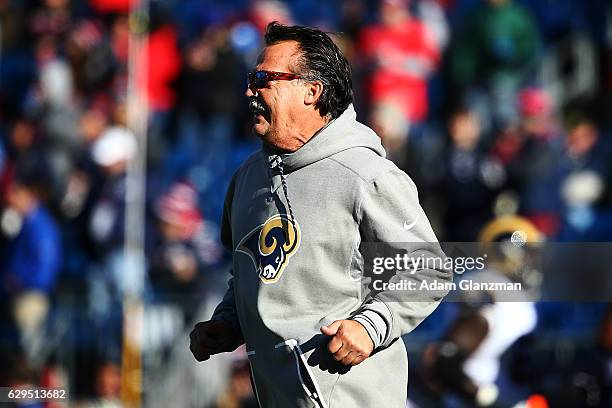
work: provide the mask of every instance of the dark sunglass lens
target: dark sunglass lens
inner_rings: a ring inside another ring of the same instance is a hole
[[[257,88],[263,88],[267,86],[268,79],[267,77],[267,73],[262,71],[259,71],[255,72],[255,84]]]

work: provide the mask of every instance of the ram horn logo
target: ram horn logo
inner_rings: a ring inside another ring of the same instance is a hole
[[[264,224],[259,226],[247,234],[239,243],[236,250],[249,256],[253,262],[260,278],[264,284],[277,282],[288,263],[290,257],[294,255],[300,246],[301,238],[301,234],[299,226],[296,221],[283,214],[273,216],[267,220]]]

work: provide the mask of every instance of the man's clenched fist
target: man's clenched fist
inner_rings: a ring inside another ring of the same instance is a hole
[[[321,327],[321,332],[328,336],[333,336],[328,345],[328,349],[335,359],[345,365],[357,365],[369,357],[373,350],[373,343],[364,327],[358,322],[351,320],[337,320],[327,326]]]
[[[234,350],[244,343],[242,334],[227,322],[219,321],[198,322],[190,334],[190,349],[196,360],[201,362],[209,359],[211,355],[223,352],[230,352]]]

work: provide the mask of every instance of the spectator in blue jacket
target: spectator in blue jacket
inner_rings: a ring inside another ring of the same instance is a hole
[[[17,327],[20,339],[26,351],[31,357],[35,354],[41,339],[41,331],[49,310],[49,298],[54,288],[61,263],[61,251],[60,234],[57,226],[44,203],[45,192],[44,169],[40,161],[23,160],[16,169],[16,173],[7,195],[7,207],[4,213],[3,219],[13,220],[12,236],[7,243],[7,251],[0,266],[1,287],[0,291],[11,310],[13,320]]]
[[[3,267],[4,271],[3,290],[14,296],[21,292],[34,290],[49,294],[53,289],[60,265],[61,255],[60,233],[56,224],[44,203],[43,198],[45,194],[44,180],[38,172],[25,167],[33,167],[35,163],[27,163],[22,169],[17,169],[16,175],[7,195],[8,206],[7,210],[15,215],[15,219],[21,221],[21,227],[15,233],[8,243],[8,249]]]

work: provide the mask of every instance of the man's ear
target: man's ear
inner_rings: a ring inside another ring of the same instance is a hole
[[[320,98],[323,91],[323,85],[320,81],[316,81],[309,84],[308,82],[306,92],[304,99],[304,103],[307,105],[311,105],[316,103]]]

